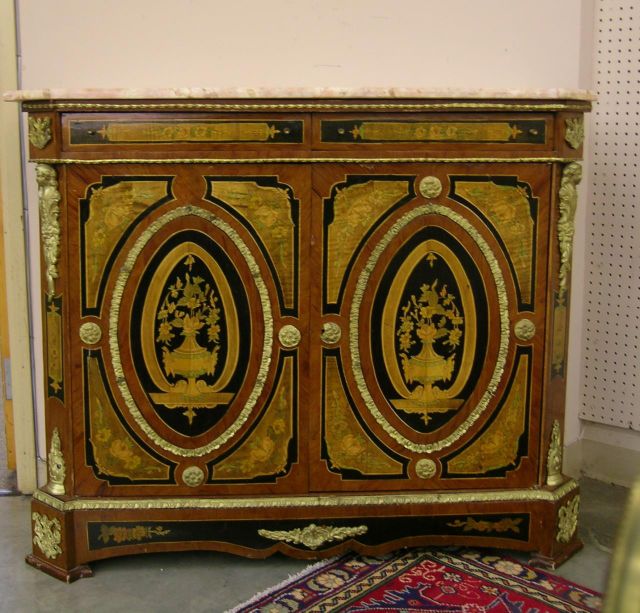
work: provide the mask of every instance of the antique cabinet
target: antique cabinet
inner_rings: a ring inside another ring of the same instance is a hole
[[[67,582],[90,573],[89,561],[138,552],[213,549],[262,558],[277,551],[303,558],[325,557],[349,548],[370,553],[417,544],[463,544],[530,550],[538,563],[556,565],[577,550],[578,486],[560,473],[572,237],[583,140],[583,113],[591,107],[586,92],[458,93],[377,91],[308,93],[199,90],[195,92],[20,92],[9,95],[29,113],[30,158],[36,163],[41,217],[48,483],[33,495],[33,552],[27,562]]]

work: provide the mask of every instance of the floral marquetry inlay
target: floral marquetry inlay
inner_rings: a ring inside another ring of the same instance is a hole
[[[213,480],[224,479],[239,479],[246,480],[265,475],[280,475],[285,472],[289,456],[289,443],[294,434],[294,359],[288,355],[284,361],[279,381],[274,395],[264,415],[244,444],[216,465]]]
[[[515,177],[461,177],[452,181],[455,197],[467,205],[472,205],[482,213],[496,230],[507,249],[515,271],[523,302],[527,303],[531,300],[534,275],[535,220],[529,192],[531,188],[525,183],[517,182]]]
[[[219,180],[215,178],[209,178],[212,198],[218,199],[234,209],[252,226],[265,246],[278,274],[281,285],[285,305],[289,307],[294,305],[295,274],[296,276],[295,247],[296,234],[292,209],[297,203],[293,196],[293,189],[283,184],[265,185],[259,184],[255,181],[227,180]]]
[[[378,218],[409,194],[410,187],[407,180],[371,180],[364,182],[341,184],[335,186],[332,201],[332,215],[328,215],[327,239],[327,302],[337,302],[341,285],[350,259],[362,239],[374,224]]]
[[[130,542],[139,542],[153,539],[155,537],[161,537],[170,534],[172,530],[166,529],[162,526],[147,526],[139,525],[131,527],[115,525],[108,525],[102,524],[100,527],[100,536],[97,538],[105,544],[120,544]]]
[[[124,477],[131,480],[167,479],[169,475],[169,468],[156,460],[140,447],[126,430],[116,415],[105,387],[97,358],[92,357],[87,360],[88,407],[90,430],[89,438],[93,452],[95,466],[102,475],[116,477]]]
[[[497,521],[479,520],[472,517],[468,517],[464,520],[458,519],[447,524],[448,526],[462,528],[465,532],[469,531],[484,532],[509,532],[520,533],[520,525],[524,519],[520,518],[503,518]]]
[[[490,471],[516,465],[518,457],[519,440],[525,428],[525,415],[527,404],[527,392],[529,355],[522,355],[519,359],[516,372],[509,391],[501,408],[492,424],[474,441],[448,462],[449,471],[456,474],[482,474]]]
[[[354,414],[341,379],[337,358],[333,356],[325,356],[324,386],[325,404],[324,436],[330,465],[335,470],[354,470],[363,475],[401,475],[403,466],[378,447],[360,424]]]
[[[168,196],[170,181],[164,178],[149,180],[122,180],[115,183],[95,187],[89,192],[87,200],[82,203],[87,210],[88,217],[82,227],[83,237],[86,246],[83,264],[85,287],[85,302],[87,307],[97,307],[100,282],[105,272],[108,261],[114,250],[119,238],[148,207]],[[104,181],[117,179],[117,177],[105,177]]]
[[[156,316],[155,343],[160,347],[163,375],[170,384],[168,389],[160,393],[152,393],[151,397],[157,403],[171,409],[185,408],[184,414],[190,425],[196,415],[195,409],[212,409],[221,404],[226,404],[231,398],[232,394],[219,392],[220,386],[208,383],[206,376],[213,377],[219,373],[218,359],[222,341],[221,334],[226,321],[220,294],[215,288],[215,279],[201,276],[206,268],[201,264],[199,272],[193,268],[199,260],[197,251],[185,249],[184,258],[173,271],[161,299]],[[229,333],[237,337],[237,323]],[[143,343],[150,338],[143,337]]]

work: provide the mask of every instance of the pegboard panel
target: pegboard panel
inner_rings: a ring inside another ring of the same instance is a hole
[[[594,79],[598,98],[592,117],[591,155],[592,181],[588,198],[586,246],[584,348],[583,357],[581,418],[609,425],[640,430],[640,142],[640,0],[596,0]]]

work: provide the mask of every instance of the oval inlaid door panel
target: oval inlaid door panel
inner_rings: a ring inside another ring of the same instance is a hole
[[[257,401],[265,391],[265,384],[275,364],[272,358],[274,319],[272,304],[276,303],[269,291],[256,258],[237,229],[221,217],[204,208],[183,205],[158,216],[153,223],[129,242],[123,266],[118,270],[111,295],[109,323],[109,338],[114,378],[130,418],[152,443],[171,454],[184,457],[203,457],[230,441],[257,410]]]
[[[503,375],[509,338],[508,304],[503,273],[492,250],[479,232],[464,218],[445,206],[429,203],[414,208],[398,218],[396,222],[378,241],[357,277],[350,307],[350,365],[361,397],[373,418],[398,444],[413,452],[431,452],[444,448],[460,438],[486,409]],[[370,334],[366,333],[364,322],[370,323]],[[484,279],[480,268],[491,272]],[[483,368],[486,363],[493,364],[493,369]],[[365,376],[369,372],[375,373],[375,377]]]

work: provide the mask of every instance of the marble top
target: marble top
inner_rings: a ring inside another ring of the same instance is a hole
[[[351,98],[440,99],[513,99],[546,100],[573,100],[588,101],[595,100],[595,95],[587,90],[561,89],[481,89],[435,88],[373,87],[223,87],[219,88],[188,88],[94,89],[69,89],[59,88],[9,91],[3,94],[4,101],[67,100],[168,99],[254,99]]]

